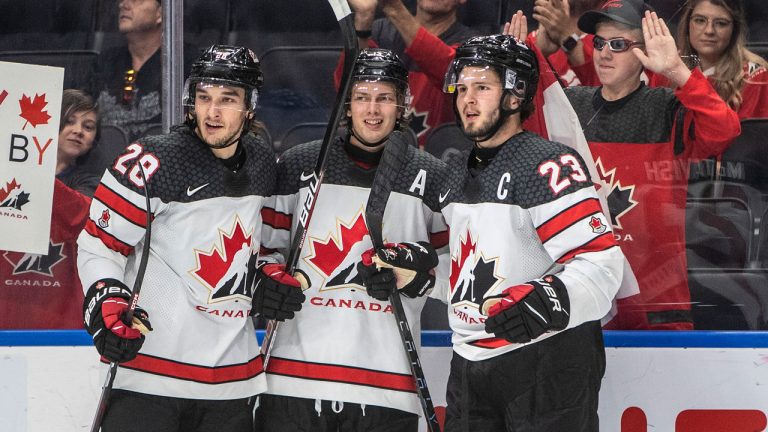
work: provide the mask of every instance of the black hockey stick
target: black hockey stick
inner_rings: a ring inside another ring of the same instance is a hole
[[[141,288],[148,261],[151,232],[151,207],[147,181],[144,170],[139,161],[138,166],[143,180],[144,178],[144,188],[146,207],[146,230],[144,244],[142,250],[142,254],[133,287],[128,309],[123,318],[124,323],[128,325],[133,322],[134,313],[139,299],[139,295]],[[92,425],[91,432],[99,432],[107,410],[110,396],[117,370],[118,362],[110,362],[105,382],[103,386],[96,413]]]
[[[382,231],[384,211],[394,184],[402,169],[408,162],[407,152],[409,144],[404,134],[396,130],[389,137],[377,169],[366,206],[365,213],[365,220],[374,248],[378,253],[385,248]],[[399,292],[394,291],[388,295],[397,324],[403,346],[409,359],[411,372],[414,379],[429,432],[440,432],[440,427],[436,417],[435,410],[430,395],[426,379],[419,360],[418,354],[402,303]]]
[[[354,26],[354,20],[350,9],[347,0],[328,0],[338,21],[344,40],[344,71],[340,87],[335,102],[328,125],[327,125],[317,161],[310,180],[308,195],[303,203],[296,230],[294,234],[284,270],[290,274],[294,274],[305,240],[323,179],[330,146],[336,134],[337,128],[345,113],[344,103],[351,89],[351,70],[358,53],[358,44]],[[267,325],[261,349],[263,357],[263,367],[266,372],[279,322],[275,320],[270,320]]]

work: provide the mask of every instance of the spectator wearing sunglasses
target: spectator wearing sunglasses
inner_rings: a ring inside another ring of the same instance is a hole
[[[608,200],[614,232],[638,280],[640,294],[618,301],[618,315],[605,327],[624,329],[693,329],[685,249],[685,208],[689,161],[720,154],[740,132],[739,116],[725,104],[699,69],[690,70],[679,56],[675,42],[665,22],[654,13],[647,10],[641,0],[609,0],[598,10],[586,12],[577,22],[581,30],[594,36],[593,72],[602,84],[598,87],[571,87],[565,91],[577,114],[605,187],[609,190]],[[643,69],[664,76],[675,88],[649,88],[640,80]]]
[[[162,9],[160,0],[119,0],[118,28],[125,40],[126,44],[105,51],[100,55],[91,92],[97,99],[102,115],[102,125],[116,126],[124,131],[131,142],[145,135],[148,129],[161,123],[162,68],[161,63],[162,27]],[[184,71],[188,71],[196,53],[194,49],[185,49]]]

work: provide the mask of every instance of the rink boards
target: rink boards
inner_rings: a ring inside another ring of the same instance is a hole
[[[601,431],[618,432],[674,431],[679,432],[722,431],[735,432],[764,431],[768,415],[768,332],[632,332],[606,331],[607,372],[603,382],[600,399]],[[0,428],[5,432],[31,432],[49,430],[68,432],[88,430],[96,405],[102,381],[102,372],[88,335],[83,331],[0,331]],[[451,349],[449,332],[423,332],[422,364],[438,411],[442,414]]]

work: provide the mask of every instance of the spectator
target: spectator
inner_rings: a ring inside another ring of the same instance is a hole
[[[248,48],[215,45],[206,50],[195,63],[184,90],[186,122],[164,135],[145,137],[130,145],[103,176],[91,205],[90,217],[78,239],[78,267],[85,292],[84,323],[102,360],[120,362],[102,430],[148,430],[167,432],[217,431],[222,432],[252,431],[253,421],[249,398],[267,389],[251,315],[259,313],[269,318],[284,319],[294,316],[304,298],[296,281],[277,266],[257,268],[263,205],[274,189],[276,160],[272,147],[252,132],[257,97],[263,78],[257,58]],[[141,260],[135,255],[148,256],[147,274],[142,281],[141,306],[134,314],[148,327],[148,314],[152,313],[156,328],[145,338],[136,327],[122,323]],[[145,237],[147,215],[152,215],[151,240]],[[150,208],[146,208],[145,193],[151,198]],[[140,255],[147,241],[148,255]]]
[[[623,257],[599,202],[597,193],[583,160],[574,149],[522,129],[523,121],[534,112],[533,100],[539,78],[538,60],[532,50],[508,35],[474,37],[458,48],[445,80],[446,90],[453,93],[462,131],[475,145],[448,160],[449,179],[443,184],[440,207],[449,228],[450,259],[442,260],[439,275],[449,274],[450,290],[444,299],[448,300],[454,350],[447,387],[446,431],[526,431],[549,432],[598,430],[598,395],[605,368],[605,354],[599,320],[610,308],[622,277]]]
[[[82,303],[83,295],[76,265],[77,249],[76,240],[87,220],[90,199],[82,194],[68,187],[57,178],[54,185],[50,238],[48,253],[44,255],[7,251],[0,251],[0,329],[82,329]]]
[[[682,56],[698,55],[704,75],[708,77],[719,94],[738,114],[741,119],[768,117],[768,61],[746,48],[746,34],[748,30],[742,1],[738,0],[687,0],[678,28],[678,40],[681,46],[680,52]]]
[[[685,249],[685,210],[688,162],[720,154],[740,132],[738,117],[722,100],[699,70],[690,71],[679,57],[674,41],[665,23],[654,14],[645,10],[641,0],[611,0],[600,10],[586,12],[577,22],[581,30],[594,36],[593,42],[595,53],[590,70],[602,83],[602,87],[571,87],[565,91],[578,116],[604,185],[609,191],[608,200],[615,234],[638,279],[640,294],[619,301],[619,315],[608,324],[609,328],[638,329],[692,329]],[[640,79],[642,68],[667,77],[676,89],[649,88]]]
[[[571,64],[580,65],[585,63],[585,49],[591,56],[592,46],[592,36],[585,33],[578,29],[577,22],[581,15],[586,12],[597,8],[604,0],[541,0],[535,0],[533,17],[541,24],[541,28],[532,35],[535,42],[559,76],[562,83],[566,86],[582,85],[575,71],[571,68]]]
[[[455,117],[450,96],[442,93],[442,85],[445,71],[453,56],[457,45],[475,33],[470,29],[457,21],[457,8],[467,0],[417,0],[416,14],[412,15],[401,0],[350,0],[350,5],[355,13],[355,25],[361,48],[372,47],[380,47],[392,50],[402,59],[410,71],[409,76],[410,87],[413,95],[410,126],[417,136],[422,148],[431,129],[443,123],[453,122]],[[374,21],[377,5],[381,7],[385,17]],[[336,84],[338,88],[341,76],[341,61],[336,74]]]
[[[80,169],[81,162],[98,142],[100,125],[98,107],[91,96],[80,90],[66,89],[63,93],[57,157],[56,177],[69,187],[87,196],[92,196],[99,182],[99,177]]]
[[[98,60],[96,74],[91,92],[96,98],[101,110],[102,124],[116,126],[124,131],[131,142],[145,135],[149,127],[161,124],[162,65],[161,56],[162,34],[162,10],[160,0],[120,0],[118,29],[125,38],[127,45],[108,50],[102,53]],[[185,49],[185,71],[196,53],[190,49]]]
[[[389,301],[395,283],[391,269],[377,271],[369,259],[364,264],[360,255],[372,246],[366,227],[363,213],[380,159],[390,139],[407,139],[412,135],[402,133],[408,100],[408,71],[399,58],[388,49],[363,49],[355,61],[352,77],[353,88],[346,105],[348,133],[334,138],[329,144],[325,176],[306,236],[307,242],[298,258],[297,270],[312,280],[306,295],[309,300],[295,319],[282,325],[277,333],[267,368],[268,393],[260,397],[261,432],[298,431],[373,431],[414,432],[418,431],[419,400]],[[424,295],[434,284],[434,276],[425,273],[437,264],[437,256],[429,240],[445,243],[445,227],[437,209],[438,191],[444,171],[444,165],[432,156],[408,145],[408,162],[401,170],[384,217],[383,235],[390,244],[387,249],[400,258],[410,257],[411,270],[421,270],[413,281],[402,288],[403,303],[411,329],[417,335],[420,330],[420,313],[426,299]],[[322,142],[314,141],[289,148],[280,158],[274,205],[275,223],[277,235],[273,243],[263,238],[265,246],[288,249],[312,183],[311,176]]]

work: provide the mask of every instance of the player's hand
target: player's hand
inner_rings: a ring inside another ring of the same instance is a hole
[[[253,290],[252,315],[258,314],[267,319],[282,321],[293,318],[295,313],[301,309],[305,296],[302,291],[310,286],[309,278],[298,269],[295,277],[285,272],[285,266],[281,264],[262,264],[258,268]]]
[[[481,307],[481,312],[489,317],[485,320],[485,331],[514,343],[525,343],[540,336],[546,332],[564,330],[569,323],[570,303],[567,291],[563,283],[556,276],[548,275],[540,279],[505,289],[500,295],[487,297]]]
[[[84,303],[84,321],[87,331],[92,335],[95,346],[99,354],[111,361],[122,362],[133,360],[136,356],[144,342],[146,333],[153,330],[148,318],[148,313],[140,307],[135,308],[131,325],[125,324],[125,317],[129,307],[128,301],[131,297],[131,292],[122,282],[112,279],[105,279],[94,284],[89,290]]]
[[[361,276],[368,292],[375,298],[383,297],[384,291],[388,293],[395,288],[408,297],[413,298],[425,295],[434,285],[435,281],[433,270],[438,264],[437,253],[429,242],[406,242],[394,244],[386,244],[384,249],[377,252],[372,248],[362,254],[361,261],[358,265],[358,272]],[[385,270],[392,269],[392,277]],[[389,286],[394,283],[394,287]]]
[[[637,47],[632,48],[634,55],[640,60],[644,67],[656,73],[661,73],[679,87],[683,86],[690,76],[691,72],[680,57],[673,37],[663,19],[659,18],[655,12],[645,11],[645,17],[641,20],[645,46],[645,52]]]

